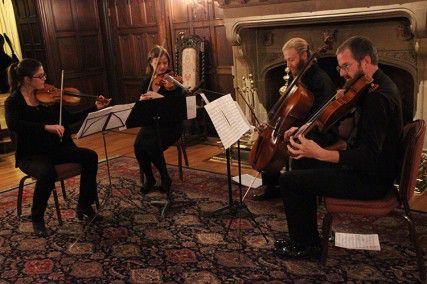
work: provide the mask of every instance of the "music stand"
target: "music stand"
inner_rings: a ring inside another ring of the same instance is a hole
[[[116,105],[94,112],[89,113],[82,125],[80,129],[76,135],[76,138],[81,138],[97,133],[101,132],[102,134],[105,158],[106,163],[107,167],[107,173],[109,181],[109,189],[105,198],[103,204],[110,198],[112,191],[112,182],[109,161],[106,139],[106,134],[113,129],[119,128],[121,130],[125,129],[126,125],[125,123],[135,103],[126,104]],[[138,208],[141,208],[134,200],[129,198],[125,200]]]
[[[75,137],[77,139],[87,137],[87,136],[101,132],[102,133],[104,149],[105,159],[107,167],[107,172],[109,183],[107,194],[104,199],[102,203],[98,208],[97,214],[87,223],[90,224],[94,221],[98,213],[109,199],[112,193],[112,182],[109,163],[109,160],[105,135],[108,130],[116,128],[124,128],[126,119],[131,111],[134,104],[132,102],[131,104],[117,105],[110,107],[105,108],[98,111],[92,112],[87,115]],[[71,247],[75,245],[79,240],[83,234],[80,234],[73,243]],[[139,206],[131,200],[128,200],[136,206]]]
[[[163,156],[163,161],[165,161],[164,156],[162,142],[159,129],[161,125],[168,125],[180,123],[187,118],[187,105],[185,96],[175,95],[156,99],[144,100],[136,102],[126,122],[126,126],[129,128],[136,127],[154,127],[157,135],[157,139],[160,151],[159,155]],[[151,202],[151,204],[162,206],[161,215],[163,217],[165,216],[166,212],[172,205],[174,201],[172,195],[172,187],[167,193],[167,197],[163,200],[156,200]]]
[[[228,235],[232,222],[239,217],[248,216],[259,230],[268,244],[268,239],[252,213],[243,201],[242,195],[241,172],[240,149],[240,144],[239,140],[243,134],[250,130],[251,127],[246,119],[237,103],[232,98],[230,94],[225,95],[210,103],[205,96],[201,94],[206,103],[205,108],[215,127],[223,145],[226,150],[227,178],[228,188],[228,204],[224,207],[218,209],[206,215],[213,216],[224,214],[232,217],[228,225],[225,235]],[[230,148],[236,141],[238,146],[238,162],[239,184],[239,202],[234,202],[232,195],[231,161]]]

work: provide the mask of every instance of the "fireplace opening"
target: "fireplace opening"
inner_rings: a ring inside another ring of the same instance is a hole
[[[396,84],[400,92],[402,100],[403,119],[405,123],[412,121],[414,114],[414,106],[415,100],[414,87],[414,78],[409,72],[401,68],[385,64],[380,63],[379,66]],[[284,85],[283,77],[285,74],[285,64],[276,66],[265,72],[266,76],[265,81],[265,88],[264,92],[260,92],[259,95],[265,94],[264,98],[260,98],[260,102],[264,102],[264,106],[268,112],[280,97],[279,92],[280,87]],[[337,62],[336,57],[324,57],[318,59],[318,64],[331,78],[337,88],[343,86],[344,80],[336,70]]]

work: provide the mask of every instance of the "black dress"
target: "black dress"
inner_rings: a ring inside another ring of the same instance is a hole
[[[57,135],[48,132],[44,129],[45,125],[51,125],[58,124],[59,116],[59,104],[48,106],[28,106],[20,91],[16,91],[7,98],[5,104],[5,113],[7,126],[16,144],[16,154],[15,152],[16,165],[25,173],[33,177],[37,178],[33,199],[31,215],[32,220],[38,222],[43,221],[44,214],[50,194],[53,188],[57,176],[54,165],[64,163],[79,163],[82,168],[80,179],[80,193],[77,207],[81,209],[87,208],[95,202],[97,192],[96,179],[98,163],[98,157],[96,152],[89,149],[77,147],[71,138],[70,131],[68,125],[83,119],[90,111],[97,110],[95,108],[74,114],[72,114],[63,109],[63,123],[65,130],[62,142]]]
[[[176,119],[173,119],[176,109],[170,109],[169,119],[164,119],[160,116],[158,128],[156,125],[148,125],[142,126],[136,138],[134,145],[134,151],[140,167],[141,184],[145,184],[154,185],[155,181],[152,170],[152,162],[158,170],[160,174],[162,182],[162,186],[167,190],[171,181],[167,169],[165,160],[162,152],[178,141],[182,133],[182,118],[176,116]],[[164,96],[164,98],[156,99],[160,104],[164,103],[166,105],[169,100],[177,96],[184,97],[180,87],[170,91],[162,87],[156,92]],[[149,78],[143,81],[141,89],[141,94],[146,93],[149,83]]]

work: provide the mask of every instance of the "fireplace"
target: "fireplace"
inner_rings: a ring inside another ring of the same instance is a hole
[[[356,35],[362,35],[371,39],[378,48],[381,69],[391,77],[398,86],[401,93],[405,121],[410,121],[415,116],[426,119],[424,112],[424,95],[427,91],[424,82],[426,78],[423,56],[427,47],[426,34],[426,24],[427,4],[423,1],[347,1],[297,0],[290,1],[260,0],[231,0],[227,1],[219,1],[224,10],[227,35],[233,46],[234,67],[233,71],[235,88],[243,89],[247,100],[252,104],[258,117],[265,121],[269,109],[278,97],[278,90],[284,83],[283,77],[285,68],[281,48],[288,39],[298,36],[306,39],[314,50],[323,45],[323,33],[335,33],[335,49],[323,54],[319,59],[319,64],[330,76],[337,86],[341,86],[343,82],[335,68],[337,64],[335,54],[336,47],[349,37]],[[250,119],[250,114],[242,99],[237,95],[237,100]],[[251,91],[246,81],[251,73],[253,84]]]

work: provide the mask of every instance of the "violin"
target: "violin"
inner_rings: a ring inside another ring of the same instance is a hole
[[[51,105],[60,102],[61,96],[61,90],[52,85],[45,83],[44,89],[37,90],[35,95],[37,100],[44,105]],[[88,97],[97,99],[99,101],[100,99],[96,96],[81,93],[78,89],[74,88],[64,88],[63,93],[62,100],[63,104],[70,106],[76,106],[80,104],[81,97]],[[106,100],[108,99],[103,99]]]
[[[163,87],[167,90],[170,91],[175,90],[177,87],[181,87],[172,80],[169,78],[171,78],[182,84],[184,82],[183,81],[182,77],[178,75],[174,72],[170,70],[162,74],[156,74],[152,82],[152,85],[159,87]]]

